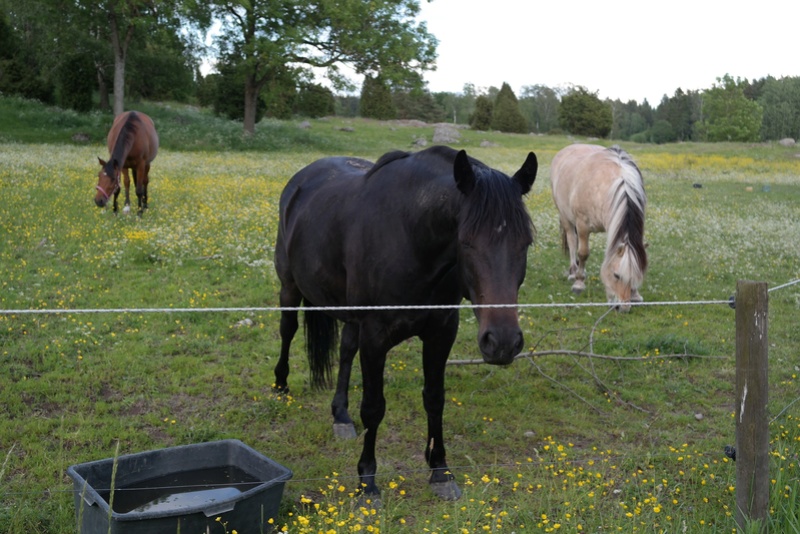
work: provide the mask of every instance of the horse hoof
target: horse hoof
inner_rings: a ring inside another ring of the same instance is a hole
[[[123,209],[123,213],[127,214],[131,211],[130,206],[126,205]]]
[[[376,510],[380,509],[382,505],[381,499],[379,494],[371,494],[363,493],[358,496],[357,502],[357,506],[359,509]]]
[[[574,294],[576,295],[580,295],[585,289],[585,283],[581,281],[576,281],[573,285],[571,289]]]
[[[458,500],[461,496],[462,492],[454,480],[448,480],[450,481],[430,483],[430,487],[436,496],[443,500],[450,501]]]
[[[642,296],[637,292],[631,295],[630,300],[631,302],[638,303],[644,302],[644,300]]]
[[[351,440],[356,439],[357,435],[354,424],[350,423],[333,423],[333,432],[335,437],[339,439]]]

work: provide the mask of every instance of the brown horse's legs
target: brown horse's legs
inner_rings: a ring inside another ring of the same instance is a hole
[[[132,169],[134,173],[134,181],[136,190],[138,205],[138,215],[141,216],[147,207],[147,170],[150,165],[143,165],[140,163],[136,169]]]
[[[359,333],[358,323],[345,323],[341,333],[340,354],[340,363],[335,394],[331,406],[334,421],[333,426],[335,436],[344,439],[353,439],[357,438],[354,423],[348,412],[349,403],[348,391],[354,357],[358,349]]]
[[[123,211],[124,213],[128,213],[130,210],[130,199],[129,195],[130,183],[130,178],[129,173],[127,167],[122,169],[123,174],[125,194],[125,201]],[[134,183],[136,178],[135,169],[131,169],[134,175]]]

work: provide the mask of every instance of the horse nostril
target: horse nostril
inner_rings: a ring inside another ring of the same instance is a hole
[[[517,339],[514,345],[514,350],[513,355],[515,356],[520,353],[521,353],[524,347],[524,337],[521,331],[519,333],[518,331]]]
[[[481,338],[479,346],[484,354],[493,354],[495,350],[497,345],[497,341],[495,335],[491,331],[487,331]]]

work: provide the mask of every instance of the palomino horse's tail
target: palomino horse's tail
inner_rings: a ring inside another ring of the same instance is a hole
[[[628,258],[631,269],[637,269],[641,275],[647,268],[647,257],[644,240],[644,227],[646,200],[642,177],[637,165],[625,151],[615,145],[609,149],[619,158],[620,168],[620,177],[609,191],[610,211],[612,215],[607,230],[608,234],[607,255],[611,253],[621,245],[626,244],[628,252],[633,256]]]
[[[307,353],[311,378],[311,388],[320,389],[330,387],[332,380],[332,364],[338,340],[339,326],[335,319],[320,311],[305,311],[304,315]]]

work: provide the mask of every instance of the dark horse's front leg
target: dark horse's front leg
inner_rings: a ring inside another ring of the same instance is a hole
[[[364,428],[364,439],[362,451],[358,464],[358,470],[361,486],[360,491],[367,496],[377,497],[381,494],[375,482],[377,463],[375,454],[377,430],[385,415],[386,404],[384,394],[384,380],[383,376],[387,352],[391,346],[384,338],[386,333],[381,333],[381,327],[367,328],[365,323],[361,323],[359,349],[362,374],[363,392],[360,410],[361,417]]]
[[[334,437],[354,440],[357,436],[354,424],[348,412],[349,403],[348,396],[348,391],[354,357],[358,349],[359,335],[359,327],[357,323],[345,323],[341,332],[340,355],[340,362],[338,374],[336,391],[331,406],[334,421],[333,425]]]
[[[458,327],[458,312],[448,313],[443,325],[437,325],[420,337],[423,343],[423,363],[424,377],[423,400],[428,419],[428,436],[425,457],[432,471],[429,483],[433,492],[443,500],[457,500],[462,493],[447,465],[443,436],[443,414],[445,399],[445,369],[448,356],[455,340]]]

